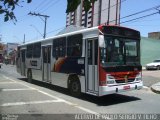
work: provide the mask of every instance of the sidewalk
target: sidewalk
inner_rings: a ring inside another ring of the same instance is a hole
[[[151,86],[151,90],[156,93],[160,94],[160,82],[157,83]]]

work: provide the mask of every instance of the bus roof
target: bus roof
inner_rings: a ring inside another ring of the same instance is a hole
[[[58,38],[72,35],[77,34],[83,33],[91,31],[98,30],[98,26],[95,27],[89,28],[87,28],[83,29],[74,31],[72,32],[64,33],[56,35],[55,35],[52,37],[47,38],[38,40],[36,41],[31,41],[17,46],[23,46],[28,45],[33,43],[44,42],[52,40]]]
[[[65,31],[64,33],[65,29],[58,33],[58,34],[51,37],[45,38],[46,39],[41,39],[36,41],[32,41],[19,45],[18,46],[18,47],[23,46],[24,46],[35,43],[42,42],[47,42],[54,39],[58,38],[72,35],[77,34],[88,32],[96,30],[100,30],[101,28],[101,27],[105,26],[108,27],[106,26],[111,27],[117,27],[127,29],[133,30],[137,32],[139,32],[139,31],[129,28],[121,26],[113,25],[102,25],[98,26],[90,28],[83,28],[79,29],[81,28],[75,29],[74,27],[73,31],[67,30],[70,31],[66,33]]]

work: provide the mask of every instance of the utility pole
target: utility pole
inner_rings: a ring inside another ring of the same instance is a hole
[[[43,37],[45,40],[46,36],[46,28],[47,22],[47,18],[51,17],[50,16],[44,15],[37,13],[30,13],[32,12],[28,13],[28,15],[39,16],[40,17],[44,17],[44,20],[42,19],[45,23],[44,29],[44,33]]]
[[[0,38],[0,43],[1,41],[1,36]]]
[[[23,43],[25,43],[25,33],[24,36]]]

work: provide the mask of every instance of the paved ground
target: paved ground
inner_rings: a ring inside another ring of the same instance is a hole
[[[121,113],[119,114],[134,113],[160,113],[160,103],[159,105],[160,98],[159,94],[155,94],[149,89],[144,89],[117,94],[110,95],[106,96],[100,98],[88,95],[84,95],[80,98],[77,98],[70,96],[66,89],[64,89],[43,83],[34,81],[33,84],[26,82],[25,79],[16,72],[15,66],[8,65],[6,66],[4,65],[0,71],[0,113],[4,115],[3,117],[5,118],[7,114],[12,114],[17,115],[28,120],[42,119],[42,120],[54,118],[58,120],[65,119],[75,119],[75,115],[82,113],[91,113],[102,114],[100,113],[107,114],[114,114]],[[143,72],[144,80],[149,81],[149,79],[144,79],[150,77],[152,78],[153,74],[157,77],[159,75],[157,70],[157,73],[153,73],[149,71]],[[152,83],[156,82],[154,78]],[[146,82],[144,83],[150,85],[150,83]],[[28,115],[25,117],[24,113]],[[15,115],[10,117],[16,117]]]
[[[156,70],[148,71],[144,70],[142,73],[143,80],[144,86],[150,87],[154,84],[160,82],[160,70]]]
[[[143,71],[143,73],[144,85],[151,88],[152,91],[158,94],[160,94],[160,70],[151,70],[153,71],[149,70],[151,71]]]

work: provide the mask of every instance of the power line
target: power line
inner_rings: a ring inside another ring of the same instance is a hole
[[[156,9],[156,8],[160,7],[160,5],[138,12],[132,14],[130,15],[128,15],[119,19],[123,19],[128,17],[130,17],[141,13],[140,13],[147,12],[147,11],[153,10],[153,9]],[[148,15],[144,15],[145,16],[138,17],[130,20],[127,20],[127,21],[122,22],[120,24],[126,23],[126,22],[131,22],[132,21],[138,20],[147,17],[160,13],[160,10],[157,12],[151,14],[148,14]],[[113,21],[109,21],[109,22],[113,22]],[[57,30],[54,30],[54,32]],[[125,1],[125,0],[124,0]],[[96,13],[97,14],[97,13]],[[95,15],[95,14],[94,14]],[[115,21],[115,20],[114,20]],[[52,31],[51,32],[52,32]]]
[[[62,0],[58,0],[53,3],[48,5],[50,6],[47,7],[47,8],[41,11],[42,13],[49,9],[49,8],[53,6]]]
[[[44,7],[42,6],[48,5],[49,0],[48,3],[47,0],[44,1],[45,0],[41,0],[43,1],[39,3],[38,6],[32,11],[35,11],[39,8]],[[43,2],[47,2],[46,4]]]
[[[58,3],[60,0],[59,1],[57,0],[51,0],[53,1],[48,1],[47,4],[43,5],[45,7],[40,8],[42,9],[37,10],[37,12],[41,12],[41,13],[47,10],[51,7]]]
[[[64,29],[66,27],[64,26],[55,30],[53,30],[49,32],[46,33],[48,34],[53,33],[58,31],[59,30]]]
[[[33,25],[31,24],[30,26],[34,28],[41,36],[43,36],[41,32]]]
[[[116,7],[117,5],[121,4],[126,1],[128,0],[121,0],[123,1],[119,0],[121,1],[109,7],[102,9],[101,12],[112,8],[112,7]],[[97,14],[99,14],[99,12],[95,13],[92,15],[95,16]],[[74,22],[80,22],[82,20],[77,20]],[[114,21],[109,21],[109,22],[113,22]],[[69,26],[73,25],[71,24],[72,25],[67,25]],[[117,20],[113,20],[115,21]]]
[[[110,7],[110,8],[109,7],[102,10],[101,11],[101,12],[107,10],[111,8],[118,5],[119,4],[124,2],[128,0],[123,0],[119,2],[118,3],[111,6]],[[96,14],[98,14],[97,12]]]
[[[154,15],[159,13],[160,12],[157,12],[150,14],[139,17],[129,20],[119,23],[121,24],[133,21],[147,17]]]
[[[139,12],[134,13],[130,15],[127,15],[127,16],[120,18],[122,19],[133,16],[139,14],[150,11],[151,10],[156,9],[160,7],[160,5],[147,9],[143,10]]]
[[[60,30],[64,29],[65,27],[64,25],[63,27],[50,31],[46,33],[47,35],[51,33],[58,32]],[[36,39],[38,37],[36,37],[32,38],[33,39],[26,41],[28,42]],[[37,36],[40,37],[42,36]]]
[[[49,18],[49,16],[40,14],[38,13],[39,14],[35,13],[30,13],[32,12],[28,13],[28,15],[39,16],[40,17],[44,17],[45,20],[43,20],[45,23],[44,30],[44,34],[43,38],[47,37],[46,36],[46,30],[47,18]]]
[[[121,20],[125,18],[126,18],[137,15],[142,13],[147,12],[151,10],[153,10],[160,7],[160,5],[156,6],[155,6],[151,8],[140,11],[126,16],[120,18],[120,20]],[[117,21],[115,20],[111,20],[113,21],[109,21],[112,22]],[[133,21],[135,20],[130,19]],[[146,18],[148,16],[147,14]],[[130,21],[129,19],[128,21]],[[142,17],[143,17],[143,16],[142,15]],[[140,19],[140,18],[139,17],[139,19]]]
[[[153,7],[142,11],[138,12],[125,16],[121,18],[120,19],[120,20],[126,18],[137,15],[142,13],[147,12],[151,10],[153,10],[159,7],[160,7],[160,5]],[[122,24],[127,22],[131,22],[137,20],[147,17],[154,15],[159,13],[160,11],[158,11],[158,12],[150,14],[143,16],[139,17],[129,20],[122,22],[120,23]],[[60,28],[55,30],[54,30],[47,33],[45,34],[50,34],[50,33],[58,31]],[[109,9],[107,8],[102,10],[100,11],[103,11]],[[114,5],[110,7],[113,7],[117,5],[117,4]],[[92,15],[98,14],[99,13],[96,13]],[[122,2],[123,2],[127,0],[123,0]],[[46,9],[48,9],[47,7]],[[111,20],[110,22],[112,22]],[[55,0],[55,2],[56,2],[56,1]],[[62,29],[62,28],[61,27],[61,29]]]

